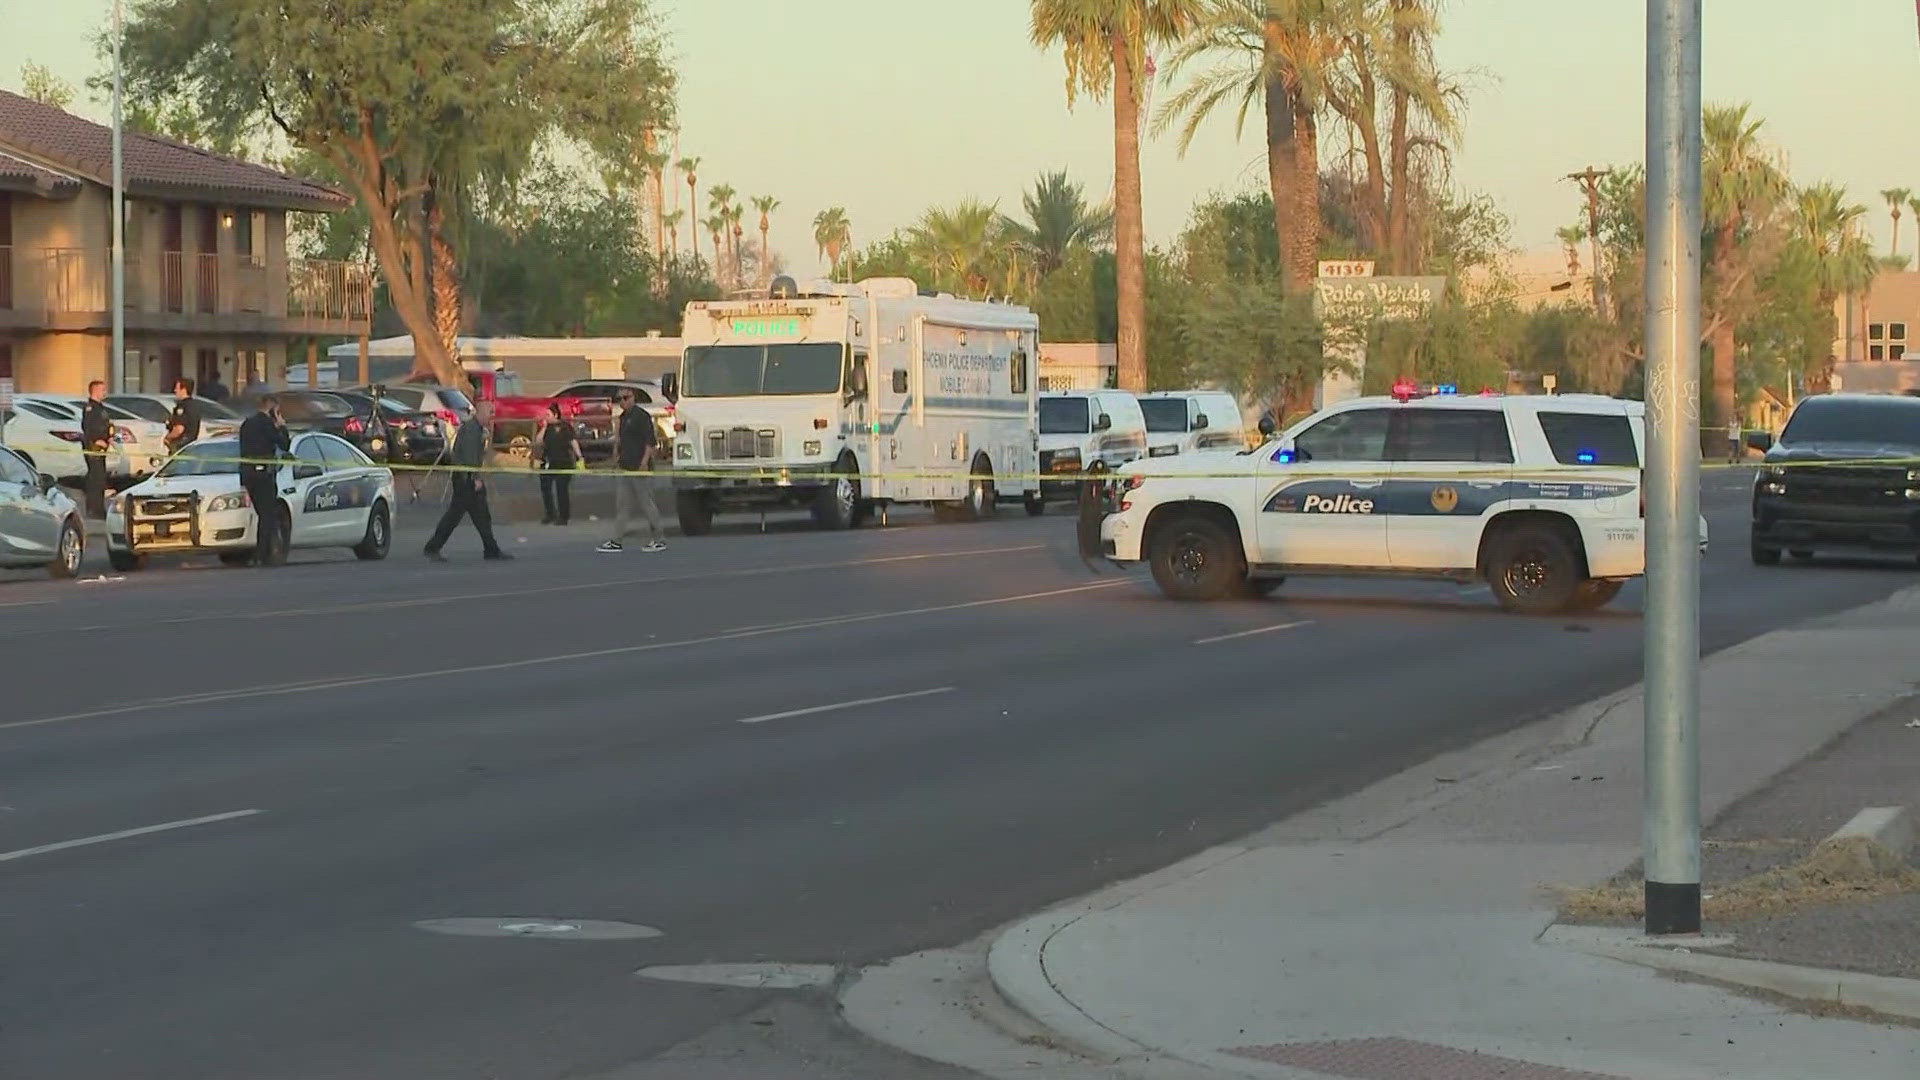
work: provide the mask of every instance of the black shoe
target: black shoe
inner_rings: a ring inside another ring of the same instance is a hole
[[[430,561],[438,563],[445,563],[449,561],[443,554],[436,550],[427,549],[423,551],[424,556]]]
[[[484,554],[483,558],[490,561],[510,561],[515,557],[511,554],[504,551],[495,551]]]
[[[569,521],[563,518],[556,521],[553,524],[560,527],[566,527],[569,525]]]
[[[552,525],[556,523],[555,519],[551,517],[543,517],[540,522],[541,525]]]

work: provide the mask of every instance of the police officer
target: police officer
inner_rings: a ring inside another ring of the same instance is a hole
[[[271,395],[264,395],[257,401],[257,411],[241,424],[238,434],[241,483],[256,514],[256,565],[271,564],[270,533],[275,526],[271,515],[278,499],[276,478],[280,456],[290,450],[290,437],[279,413],[277,399]]]
[[[475,404],[474,412],[460,427],[453,444],[451,455],[453,467],[449,503],[434,532],[422,551],[428,559],[437,562],[446,562],[441,550],[463,517],[470,516],[482,542],[484,557],[489,560],[508,560],[513,557],[501,549],[493,533],[484,480],[479,470],[484,465],[493,413],[493,401],[481,400]]]
[[[107,456],[114,429],[104,403],[108,385],[102,380],[92,380],[88,386],[88,399],[82,410],[81,432],[85,465],[85,493],[87,514],[90,518],[104,519],[106,515]]]
[[[201,420],[198,404],[194,399],[195,385],[193,379],[179,378],[173,387],[176,403],[169,420],[169,428],[165,438],[165,444],[170,455],[200,438]]]

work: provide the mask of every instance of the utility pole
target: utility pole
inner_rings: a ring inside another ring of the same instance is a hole
[[[123,80],[121,55],[122,27],[122,1],[114,0],[112,15],[112,61],[113,71],[111,121],[111,214],[111,352],[108,365],[110,392],[118,394],[128,392],[125,382],[125,294],[124,239],[125,216],[123,162]]]
[[[1645,869],[1645,929],[1649,935],[1693,934],[1701,929],[1699,771],[1699,395],[1702,187],[1701,0],[1647,0],[1646,134],[1647,206],[1646,317],[1647,395],[1645,687],[1643,864]]]
[[[1606,170],[1599,170],[1590,166],[1583,171],[1569,174],[1564,178],[1581,183],[1587,194],[1592,275],[1592,290],[1596,313],[1605,319],[1607,313],[1598,240],[1598,233],[1600,208],[1599,181],[1611,173]]]

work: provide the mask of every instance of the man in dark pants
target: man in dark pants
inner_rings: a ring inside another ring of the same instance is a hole
[[[173,454],[200,438],[201,422],[198,404],[194,399],[195,385],[192,379],[182,378],[177,380],[173,388],[176,404],[170,416],[165,442],[169,454]]]
[[[86,511],[89,518],[104,519],[106,515],[107,456],[111,445],[113,425],[104,405],[107,388],[105,381],[95,380],[88,384],[88,399],[83,407],[81,427],[85,468],[85,487]]]
[[[507,560],[513,557],[500,548],[493,533],[484,480],[478,470],[484,465],[493,411],[493,402],[483,400],[476,403],[473,414],[460,426],[451,451],[452,466],[450,499],[446,510],[424,548],[424,555],[432,561],[445,562],[441,550],[463,517],[470,516],[482,542],[484,558],[491,560]]]
[[[254,510],[256,519],[255,564],[265,566],[275,561],[270,543],[271,530],[275,527],[272,511],[278,504],[277,478],[279,467],[276,463],[290,448],[290,437],[278,413],[276,397],[265,395],[257,401],[257,411],[241,424],[238,434],[239,453],[242,460],[239,469],[242,485]]]

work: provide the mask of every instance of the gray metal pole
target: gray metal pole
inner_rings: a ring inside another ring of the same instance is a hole
[[[1654,934],[1698,933],[1701,926],[1699,775],[1699,554],[1701,190],[1701,0],[1647,0],[1647,199],[1646,336],[1648,425],[1647,498],[1647,596],[1645,622],[1645,809],[1643,845],[1647,933]]]
[[[127,392],[125,381],[125,301],[123,131],[123,92],[121,54],[122,22],[122,0],[113,0],[112,162],[111,289],[111,352],[109,360],[110,388],[113,393]]]

